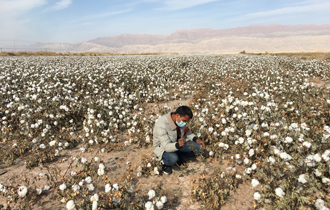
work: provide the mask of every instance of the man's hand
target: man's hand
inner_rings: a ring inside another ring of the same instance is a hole
[[[185,142],[184,138],[180,138],[178,141],[180,147],[183,147],[185,143]]]
[[[197,138],[196,143],[197,143],[201,146],[205,147],[205,145],[202,140],[198,139]]]

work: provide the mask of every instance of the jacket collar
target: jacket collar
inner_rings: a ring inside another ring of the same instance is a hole
[[[168,116],[166,117],[168,122],[171,129],[171,130],[175,130],[177,127],[177,126],[172,119],[171,114],[172,113],[174,112],[170,112],[166,115]]]

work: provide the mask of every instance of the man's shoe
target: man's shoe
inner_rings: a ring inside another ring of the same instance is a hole
[[[172,170],[171,166],[163,165],[162,170],[162,172],[169,175],[172,174]]]

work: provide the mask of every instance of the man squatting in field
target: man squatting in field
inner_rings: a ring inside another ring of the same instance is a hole
[[[170,112],[167,114],[160,117],[155,124],[153,131],[153,142],[154,152],[156,156],[158,161],[162,161],[164,164],[162,170],[165,174],[171,174],[172,170],[171,166],[175,165],[180,166],[184,164],[183,159],[190,159],[195,157],[199,153],[203,153],[204,151],[201,146],[205,147],[204,143],[193,134],[186,126],[186,125],[193,116],[192,110],[186,106],[179,106],[175,112]]]

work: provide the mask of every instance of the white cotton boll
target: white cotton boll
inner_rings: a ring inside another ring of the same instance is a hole
[[[284,152],[282,153],[280,153],[280,158],[284,160],[291,160],[292,158],[290,155]]]
[[[104,169],[100,168],[99,168],[97,173],[98,173],[99,176],[103,176],[105,173]]]
[[[98,204],[98,202],[97,201],[93,201],[92,206],[92,210],[97,210]]]
[[[45,185],[43,189],[44,191],[48,191],[50,188],[50,186],[49,185]]]
[[[213,157],[214,156],[214,152],[212,151],[210,151],[209,154],[210,157]]]
[[[116,182],[114,185],[113,183],[113,190],[118,191],[119,190],[119,186]]]
[[[93,140],[89,140],[88,144],[89,143],[91,145],[95,142]]]
[[[43,149],[47,147],[43,144],[41,144],[40,143],[39,148]]]
[[[322,179],[322,183],[325,184],[329,186],[330,184],[330,179],[325,177],[323,178]]]
[[[91,196],[90,200],[92,201],[90,202],[99,201],[99,196],[96,192],[93,196]]]
[[[79,186],[83,186],[85,182],[85,180],[83,180],[78,183]]]
[[[81,163],[83,163],[83,164],[87,162],[87,159],[85,158],[81,158]]]
[[[254,195],[253,195],[255,200],[259,201],[261,198],[261,196],[259,192],[255,192]]]
[[[81,147],[83,148],[80,148],[80,151],[83,153],[86,151],[85,148]]]
[[[320,162],[322,159],[320,155],[319,154],[315,154],[317,155],[314,155],[314,159],[316,162]]]
[[[156,205],[158,209],[162,209],[164,205],[161,201],[158,201],[157,200]]]
[[[36,188],[36,194],[39,195],[41,194],[43,190],[40,188]]]
[[[240,154],[236,154],[235,157],[236,159],[240,159]]]
[[[249,151],[249,155],[250,157],[254,155],[255,154],[253,149],[250,149]]]
[[[311,147],[311,143],[309,142],[305,142],[307,141],[303,142],[302,146],[306,148],[310,148]]]
[[[285,192],[281,189],[283,188],[278,187],[280,188],[276,188],[275,191],[275,193],[278,197],[283,198],[285,196]]]
[[[245,133],[245,134],[248,138],[251,134],[253,132],[250,130],[246,130]]]
[[[254,163],[251,167],[252,170],[256,170],[257,169],[257,165],[255,164]]]
[[[105,192],[107,193],[111,192],[111,188],[112,190],[111,185],[112,184],[106,184],[105,187]]]
[[[268,158],[268,162],[272,164],[273,164],[277,161],[272,157],[271,156],[269,157]]]
[[[150,136],[148,134],[146,138],[146,143],[148,143],[149,145],[150,141]]]
[[[67,188],[66,184],[63,183],[63,184],[59,186],[59,189],[62,191],[66,189]]]
[[[320,177],[322,174],[317,168],[314,173],[317,177]]]
[[[161,200],[161,202],[165,204],[167,201],[167,197],[166,196],[162,196],[160,200]]]
[[[321,199],[317,199],[314,205],[316,208],[316,209],[321,210],[323,209],[324,205],[324,201]]]
[[[49,144],[50,146],[54,146],[56,144],[56,140],[52,140],[54,141],[50,141]]]
[[[150,201],[148,201],[145,205],[146,210],[154,210],[154,207],[152,202]]]
[[[284,141],[282,142],[287,143],[292,143],[293,141],[294,140],[290,137],[286,137]]]
[[[99,157],[95,157],[94,160],[96,162],[100,162],[100,158]]]
[[[79,191],[80,190],[80,186],[78,185],[72,185],[72,188],[74,192]]]
[[[245,165],[249,164],[250,160],[249,159],[245,157],[244,160],[244,164],[247,164]]]
[[[95,188],[93,184],[91,183],[92,184],[88,184],[87,187],[89,191],[93,191]]]
[[[67,210],[73,210],[75,207],[74,201],[73,200],[69,200],[66,205]]]
[[[298,181],[299,182],[303,184],[307,183],[306,176],[305,174],[301,174],[300,176],[299,174]]]
[[[240,144],[243,144],[244,142],[244,138],[240,137],[238,140]]]
[[[67,142],[65,142],[64,147],[68,147],[69,145],[69,143]]]
[[[252,187],[255,187],[259,185],[259,181],[256,179],[252,179],[251,182]]]
[[[280,152],[280,150],[276,148],[273,150],[274,155],[275,154],[279,154]]]
[[[147,166],[149,168],[152,166],[151,163],[148,163]]]
[[[105,152],[105,148],[102,148],[101,151],[103,154]]]
[[[149,190],[148,194],[149,198],[149,200],[154,198],[156,194],[154,190]]]
[[[85,180],[85,182],[89,184],[90,183],[92,182],[92,179],[89,175]]]

